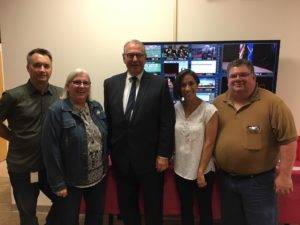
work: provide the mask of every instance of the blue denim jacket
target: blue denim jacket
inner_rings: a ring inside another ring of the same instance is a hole
[[[49,184],[52,190],[56,192],[68,186],[76,186],[86,179],[88,166],[87,163],[87,143],[86,132],[83,120],[77,115],[72,112],[73,106],[69,99],[64,99],[56,102],[49,108],[43,125],[42,136],[42,148],[43,158],[46,169]],[[107,134],[106,117],[102,107],[97,101],[88,101],[91,117],[94,122],[99,129],[102,135],[102,148],[104,163],[104,173],[107,169]]]

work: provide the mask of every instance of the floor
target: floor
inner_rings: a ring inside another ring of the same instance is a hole
[[[18,211],[17,210],[15,206],[11,204],[10,192],[10,188],[9,181],[8,177],[0,177],[0,225],[19,225]],[[38,207],[38,211],[37,215],[39,220],[39,223],[42,225],[45,221],[45,217],[48,210],[48,207],[44,206],[42,207]],[[164,225],[180,225],[180,221],[178,217],[166,217],[168,218],[164,218]],[[123,225],[123,224],[115,215],[114,218],[114,225]],[[84,225],[84,215],[80,215],[80,225]],[[104,216],[104,224],[102,225],[108,225],[108,216]],[[221,223],[216,222],[215,225],[219,225]]]
[[[19,225],[19,221],[18,212],[15,206],[11,204],[10,190],[9,179],[8,177],[0,177],[0,225]],[[48,210],[48,207],[44,206],[42,207],[38,207],[38,211],[37,215],[39,220],[40,225],[44,224],[45,220],[45,217]],[[164,225],[180,225],[180,222],[178,217],[169,217],[164,219]],[[114,225],[123,225],[123,224],[115,215],[114,218]],[[80,225],[84,225],[84,215],[80,215]],[[108,216],[104,216],[104,225],[108,225]]]

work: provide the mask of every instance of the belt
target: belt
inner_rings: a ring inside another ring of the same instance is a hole
[[[259,176],[269,173],[274,172],[275,170],[275,168],[273,168],[270,170],[259,173],[253,174],[247,174],[243,175],[245,174],[230,173],[223,170],[221,170],[222,173],[226,175],[231,177],[232,178],[239,180],[240,179],[249,179]]]

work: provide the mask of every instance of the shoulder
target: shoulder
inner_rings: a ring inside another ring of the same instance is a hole
[[[124,78],[124,75],[126,78],[126,72],[122,72],[124,73],[117,74],[110,77],[104,80],[104,83],[109,83],[117,81],[123,78]]]
[[[60,99],[56,101],[48,108],[52,111],[58,112],[56,111],[62,111],[63,105],[66,104],[65,101],[65,99]]]
[[[262,101],[272,103],[272,104],[275,103],[279,103],[284,101],[277,95],[265,89],[261,88],[259,88],[258,92],[259,96]]]
[[[90,100],[88,104],[93,108],[97,108],[101,111],[103,111],[103,107],[102,106],[99,102],[94,100]]]
[[[217,111],[217,107],[216,109],[215,105],[212,104],[207,102],[203,102],[204,105],[204,109],[207,111],[215,113],[213,112]]]
[[[226,93],[224,93],[220,95],[215,98],[213,102],[213,105],[218,108],[218,107],[222,102],[223,104],[223,102],[226,98]]]
[[[142,75],[146,78],[154,82],[161,83],[165,83],[165,80],[162,76],[150,74],[146,72]]]
[[[175,110],[181,110],[182,108],[182,103],[179,101],[177,101],[174,105]]]
[[[26,93],[28,93],[28,91],[27,84],[23,84],[23,85],[18,86],[14,88],[7,90],[3,93],[5,93],[11,96],[12,97],[18,97],[22,96]]]
[[[57,95],[61,95],[63,93],[63,89],[64,88],[60,87],[50,84],[49,87],[50,91]]]

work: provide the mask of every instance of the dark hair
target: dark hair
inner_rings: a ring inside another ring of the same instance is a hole
[[[27,64],[30,64],[31,60],[31,56],[36,53],[41,55],[45,55],[49,57],[49,58],[52,63],[52,56],[50,52],[48,50],[40,48],[36,48],[32,50],[27,54]]]
[[[181,86],[183,78],[187,75],[191,75],[197,84],[198,86],[199,84],[199,79],[196,73],[193,71],[189,69],[184,69],[186,70],[182,70],[176,77],[173,88],[173,94],[175,99],[180,100],[181,100],[182,96],[181,90]]]
[[[229,75],[229,71],[234,67],[239,67],[244,65],[245,66],[250,70],[251,74],[255,75],[254,71],[254,67],[252,63],[249,61],[245,59],[237,59],[233,61],[228,64],[227,69],[227,76]]]

